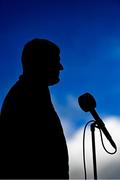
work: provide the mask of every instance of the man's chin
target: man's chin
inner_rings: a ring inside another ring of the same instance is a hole
[[[51,86],[56,84],[59,83],[60,79],[59,78],[54,80],[49,80],[48,82],[48,86]]]

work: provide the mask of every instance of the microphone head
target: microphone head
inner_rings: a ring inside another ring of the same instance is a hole
[[[84,94],[80,96],[79,95],[78,102],[82,110],[86,112],[93,110],[95,107],[96,109],[96,102],[93,96],[89,93],[86,93]]]

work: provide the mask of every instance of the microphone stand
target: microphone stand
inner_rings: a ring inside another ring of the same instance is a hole
[[[92,145],[93,159],[93,166],[94,176],[94,180],[97,180],[97,170],[96,157],[96,153],[95,140],[95,127],[97,127],[96,124],[96,122],[93,122],[91,125],[91,129],[92,141]]]

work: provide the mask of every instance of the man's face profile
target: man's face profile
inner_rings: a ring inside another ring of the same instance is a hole
[[[49,87],[51,85],[57,84],[60,80],[59,75],[61,70],[63,70],[63,67],[61,63],[60,62],[60,57],[59,53],[54,53],[56,54],[52,53],[54,54],[50,56],[50,62],[52,62],[48,65],[47,72],[48,83]]]
[[[58,46],[50,41],[43,39],[33,39],[33,40],[29,42],[25,45],[23,50],[22,57],[23,73],[27,75],[28,77],[32,77],[37,80],[41,80],[43,82],[47,83],[48,86],[53,85],[59,82],[59,76],[60,70],[63,70],[63,67],[60,62],[60,50]]]

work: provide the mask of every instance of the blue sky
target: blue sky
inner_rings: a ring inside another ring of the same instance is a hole
[[[93,94],[97,102],[97,109],[102,118],[110,116],[120,116],[120,48],[120,4],[119,0],[9,0],[0,0],[0,108],[4,98],[9,89],[15,82],[22,72],[21,61],[21,54],[23,46],[28,40],[36,37],[49,39],[57,44],[61,50],[61,61],[64,66],[64,70],[61,74],[61,79],[60,83],[50,88],[54,104],[64,126],[68,136],[74,133],[91,118],[88,113],[82,112],[78,105],[77,100],[78,96],[86,92],[89,92]]]
[[[61,105],[65,106],[66,96],[70,94],[77,98],[80,95],[85,92],[89,92],[93,94],[98,102],[97,107],[99,111],[102,115],[120,115],[119,105],[120,87],[120,78],[119,80],[120,73],[119,69],[120,61],[120,26],[119,22],[120,16],[120,1],[104,0],[105,1],[97,0],[88,1],[90,0],[72,0],[70,1],[66,0],[62,1],[56,0],[33,0],[26,1],[20,0],[0,0],[0,22],[1,30],[0,37],[0,55],[1,59],[0,74],[0,87],[1,91],[0,96],[0,105],[1,105],[8,89],[17,79],[22,71],[20,59],[23,45],[32,38],[37,37],[50,39],[59,45],[61,49],[61,61],[64,66],[64,70],[61,75],[61,82],[56,86],[50,89]]]

